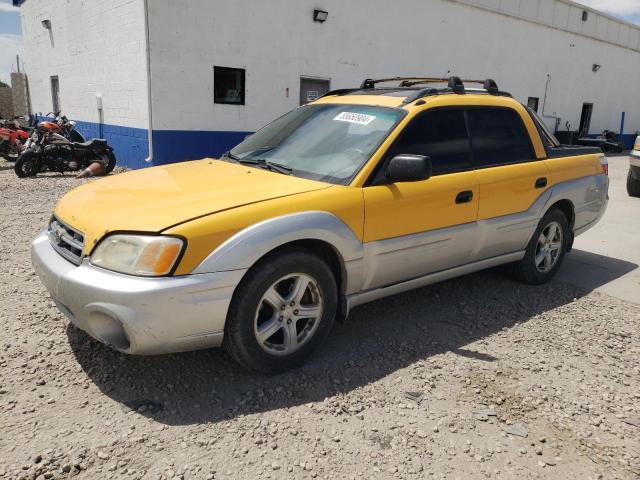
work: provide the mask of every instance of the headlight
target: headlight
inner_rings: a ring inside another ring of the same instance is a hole
[[[175,265],[184,247],[184,242],[180,238],[165,236],[114,234],[101,241],[92,255],[90,260],[92,264],[109,270],[132,275],[153,277],[166,275],[170,273]]]

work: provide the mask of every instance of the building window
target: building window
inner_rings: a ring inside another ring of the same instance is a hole
[[[539,104],[539,98],[537,97],[529,97],[527,102],[527,106],[531,109],[535,111],[536,113],[538,112]]]
[[[61,110],[60,106],[59,89],[59,81],[58,76],[51,76],[50,78],[51,84],[51,88],[53,113],[57,115]]]
[[[214,103],[222,104],[245,105],[245,70],[242,69],[214,66]]]

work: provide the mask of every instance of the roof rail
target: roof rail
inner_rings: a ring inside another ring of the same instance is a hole
[[[489,95],[505,96],[512,97],[509,93],[500,91],[495,80],[491,79],[482,80],[464,79],[454,76],[446,78],[430,77],[397,77],[378,79],[367,78],[361,83],[360,88],[341,89],[328,92],[325,96],[334,96],[345,95],[359,91],[366,90],[374,90],[379,83],[399,82],[398,87],[384,87],[383,89],[397,88],[400,89],[414,89],[413,93],[407,96],[403,103],[407,104],[427,96],[449,93],[462,94],[466,94],[465,84],[471,83],[482,85],[482,87]],[[420,85],[436,84],[443,83],[447,85],[445,88],[427,87],[416,90],[416,87]],[[473,93],[478,93],[476,89]]]

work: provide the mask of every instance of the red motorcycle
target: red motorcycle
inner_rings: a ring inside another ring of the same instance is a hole
[[[15,161],[23,150],[25,144],[29,138],[29,132],[22,128],[18,120],[24,117],[15,117],[11,120],[0,120],[0,156],[10,161]]]

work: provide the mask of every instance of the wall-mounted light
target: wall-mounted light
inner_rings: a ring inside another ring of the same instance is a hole
[[[601,65],[597,64],[593,64],[592,69],[593,72],[597,72],[602,68]]]
[[[51,28],[51,21],[47,19],[41,22],[42,25],[45,29],[50,30]]]
[[[588,13],[590,13],[586,10],[585,9],[582,13],[582,21],[584,22],[588,21]]]
[[[315,9],[313,13],[313,16],[314,22],[323,23],[327,20],[328,16],[328,12],[323,10]]]

